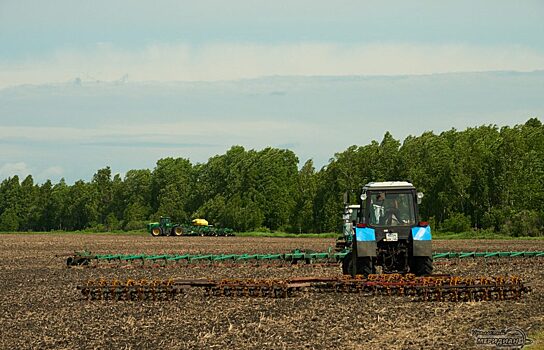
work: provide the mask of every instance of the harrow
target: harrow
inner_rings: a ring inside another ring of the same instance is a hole
[[[95,254],[85,251],[78,252],[67,258],[66,263],[68,267],[75,266],[97,266],[101,264],[112,265],[155,266],[192,266],[198,264],[208,265],[213,264],[230,266],[240,264],[279,266],[290,265],[299,263],[332,265],[341,262],[349,251],[333,252],[331,248],[326,252],[310,252],[297,249],[289,253],[281,254]],[[501,251],[497,252],[444,252],[433,254],[433,260],[443,260],[460,259],[464,260],[478,258],[490,259],[509,258],[544,258],[544,251]]]
[[[366,279],[362,276],[350,277],[334,277],[324,278],[308,277],[285,279],[224,279],[218,280],[208,279],[186,280],[177,279],[157,280],[110,280],[104,279],[90,280],[76,287],[87,300],[174,300],[179,295],[195,289],[202,289],[206,296],[239,297],[258,297],[285,298],[307,293],[355,293],[367,296],[404,296],[416,301],[441,301],[456,302],[518,300],[531,289],[518,277],[460,277],[445,275],[438,275],[426,277],[418,277],[411,275],[390,274],[392,275],[369,275]]]

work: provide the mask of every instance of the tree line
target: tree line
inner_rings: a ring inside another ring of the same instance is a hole
[[[317,171],[311,159],[299,167],[299,160],[294,152],[284,149],[268,148],[258,151],[234,146],[224,154],[212,157],[205,163],[193,164],[185,158],[166,158],[158,160],[154,169],[129,170],[124,177],[113,175],[109,167],[97,170],[90,182],[80,180],[71,185],[62,180],[55,184],[48,180],[41,184],[35,184],[31,174],[22,180],[17,176],[6,178],[0,185],[0,231],[96,230],[101,231],[142,229],[146,223],[162,216],[171,216],[174,222],[185,223],[196,217],[205,218],[213,224],[241,231],[250,230],[300,232],[338,232],[341,227],[342,198],[345,191],[357,192],[369,181],[408,180],[426,194],[420,209],[422,218],[431,222],[435,229],[458,232],[474,229],[494,231],[516,236],[538,236],[544,233],[544,125],[536,118],[531,118],[525,124],[501,127],[486,125],[461,131],[453,129],[438,134],[426,132],[419,136],[409,136],[401,143],[387,131],[380,142],[375,141],[363,146],[354,146],[334,155],[326,166]]]

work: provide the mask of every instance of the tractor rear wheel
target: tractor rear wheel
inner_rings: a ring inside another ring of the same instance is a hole
[[[412,257],[412,261],[411,272],[415,274],[417,276],[424,276],[431,275],[433,270],[432,258],[431,257],[423,256],[415,256],[417,257]]]
[[[161,231],[159,227],[155,227],[151,230],[151,234],[153,237],[157,237],[161,235]]]
[[[357,268],[355,273],[358,275],[362,275],[367,276],[370,274],[374,273],[374,269],[371,257],[360,257],[356,259]],[[352,254],[350,251],[344,258],[342,265],[342,270],[344,275],[350,275],[355,276],[354,266],[353,261]]]
[[[374,273],[374,269],[371,257],[362,257],[357,259],[357,274],[367,276],[373,273]]]
[[[352,268],[352,254],[351,252],[347,254],[342,261],[342,271],[343,275],[350,275],[350,271]]]
[[[182,228],[178,226],[179,227],[174,227],[172,230],[172,235],[174,236],[178,236],[178,237],[183,235],[183,230]]]

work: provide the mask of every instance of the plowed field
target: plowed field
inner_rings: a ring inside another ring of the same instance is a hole
[[[351,294],[307,294],[285,299],[207,297],[202,293],[196,292],[180,296],[175,302],[157,301],[85,301],[76,289],[76,285],[88,279],[97,277],[146,279],[176,277],[189,278],[331,276],[340,275],[340,267],[316,267],[301,265],[290,267],[225,267],[221,266],[188,268],[66,268],[63,258],[54,255],[85,249],[97,253],[264,253],[273,252],[284,253],[296,248],[324,251],[334,244],[334,239],[245,238],[233,237],[159,237],[120,235],[48,234],[23,235],[0,235],[0,348],[5,349],[84,349],[88,348],[157,349],[417,349],[425,348],[452,349],[477,348],[470,330],[518,327],[529,333],[544,329],[544,259],[506,260],[485,262],[481,259],[435,264],[435,272],[469,276],[492,275],[517,275],[531,282],[532,292],[519,301],[457,303],[445,302],[414,302],[401,297],[366,296]],[[434,241],[434,251],[544,250],[544,241]]]

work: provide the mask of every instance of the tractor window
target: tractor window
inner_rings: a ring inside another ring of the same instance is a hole
[[[350,214],[350,221],[352,222],[356,221],[358,216],[358,211],[360,210],[356,209],[352,209],[352,212]]]
[[[396,226],[413,225],[415,224],[415,216],[413,198],[412,194],[408,193],[388,193],[383,192],[379,193],[375,193],[370,196],[370,225]]]

